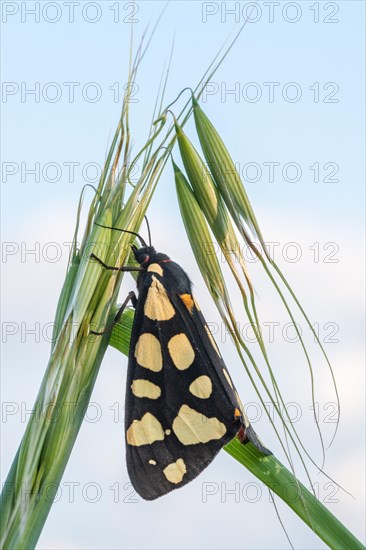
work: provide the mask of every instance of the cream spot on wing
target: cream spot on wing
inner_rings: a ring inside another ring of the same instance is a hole
[[[154,264],[150,264],[147,270],[149,272],[153,272],[158,274],[161,276],[163,276],[163,271],[162,267],[158,264],[156,263],[152,263]]]
[[[140,420],[134,420],[126,432],[127,444],[134,446],[140,446],[150,444],[154,442],[163,440],[165,436],[163,429],[159,421],[150,413],[146,413]]]
[[[196,299],[194,297],[194,303],[197,310],[197,311],[201,311],[201,310],[198,303]]]
[[[169,299],[166,291],[163,285],[152,275],[152,281],[149,289],[147,295],[144,308],[144,313],[149,319],[162,321],[171,319],[175,313],[174,309]]]
[[[183,332],[174,336],[169,340],[168,345],[168,349],[173,362],[176,368],[180,370],[184,370],[190,367],[194,360],[195,354],[191,344],[187,337]]]
[[[170,435],[171,434],[171,430],[170,429],[166,429],[165,432],[166,435]]]
[[[152,399],[157,399],[161,396],[161,391],[160,387],[153,383],[147,380],[141,379],[137,379],[133,381],[131,387],[132,391],[135,396],[141,398],[145,397]]]
[[[233,390],[233,384],[231,380],[230,376],[226,369],[223,369],[223,372],[228,383]]]
[[[140,335],[140,336],[136,345],[134,354],[137,361],[139,365],[155,372],[159,372],[162,368],[163,361],[162,356],[161,346],[159,341],[153,334],[149,333],[144,333]]]
[[[206,375],[202,375],[197,378],[191,383],[189,387],[189,391],[195,396],[202,399],[206,399],[209,398],[212,392],[212,383],[210,378]]]
[[[173,422],[173,431],[181,443],[185,445],[189,445],[201,443],[206,443],[209,441],[219,439],[226,433],[226,426],[215,417],[209,418],[191,408],[187,405],[183,405],[180,409],[178,415]]]
[[[177,460],[177,461],[170,464],[165,468],[164,467],[163,472],[168,481],[172,483],[177,484],[181,482],[185,473],[187,472],[186,466],[182,458]]]
[[[220,352],[216,343],[208,326],[206,325],[205,324],[205,329],[208,336],[215,350],[220,357],[222,357],[221,356]]]
[[[152,465],[156,465],[157,463],[155,460],[151,459],[147,462]]]

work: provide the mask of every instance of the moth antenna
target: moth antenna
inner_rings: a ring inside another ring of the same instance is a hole
[[[134,235],[135,236],[139,239],[143,247],[147,247],[147,245],[145,241],[138,233],[131,231],[104,225],[94,222],[94,224],[99,226],[100,227],[115,230],[122,232],[123,232]]]
[[[151,241],[151,235],[150,228],[147,216],[145,215],[144,217],[146,222],[148,233],[149,240],[149,244],[150,248],[152,246]]]

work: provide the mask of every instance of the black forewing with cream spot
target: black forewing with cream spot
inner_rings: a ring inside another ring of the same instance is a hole
[[[149,265],[148,270],[140,275],[139,294],[131,340],[126,397],[126,442],[128,471],[134,488],[144,499],[152,500],[186,484],[197,476],[213,459],[220,449],[234,437],[245,422],[235,389],[202,315],[192,300],[190,281],[182,269],[172,261]]]

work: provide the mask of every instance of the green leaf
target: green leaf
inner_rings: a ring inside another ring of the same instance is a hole
[[[134,318],[134,310],[131,308],[126,308],[123,313],[119,322],[114,325],[109,343],[109,345],[113,347],[128,357],[133,322]],[[120,305],[116,308],[115,312],[116,314],[120,306]]]

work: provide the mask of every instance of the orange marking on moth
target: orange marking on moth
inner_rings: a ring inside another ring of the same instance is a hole
[[[193,308],[195,304],[194,300],[190,294],[183,294],[178,296],[180,297],[180,298],[188,310],[192,313]]]
[[[237,419],[241,417],[241,413],[238,408],[235,408],[234,415],[235,419]]]

